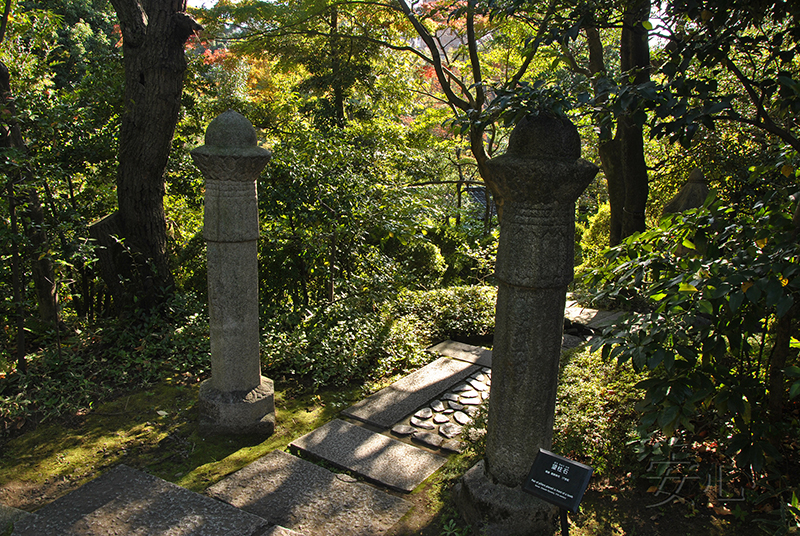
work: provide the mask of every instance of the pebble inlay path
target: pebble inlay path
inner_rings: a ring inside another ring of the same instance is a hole
[[[464,426],[470,423],[479,410],[480,404],[489,398],[491,382],[491,368],[483,367],[460,383],[419,409],[412,415],[404,419],[391,428],[390,433],[392,437],[405,442],[435,450],[440,449],[446,452],[460,452],[464,446],[461,436]]]

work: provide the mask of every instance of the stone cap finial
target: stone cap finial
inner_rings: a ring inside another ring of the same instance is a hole
[[[270,153],[265,149],[259,147],[255,129],[250,121],[241,114],[231,108],[211,121],[206,131],[205,138],[205,144],[191,152],[206,155],[212,155],[268,157]]]
[[[510,136],[506,154],[519,158],[530,159],[553,159],[574,161],[581,157],[581,141],[577,129],[568,118],[554,115],[546,112],[539,112],[538,114],[525,116],[515,127]]]

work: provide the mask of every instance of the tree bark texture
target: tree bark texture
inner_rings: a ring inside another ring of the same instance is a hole
[[[620,171],[623,179],[625,196],[622,211],[621,233],[618,238],[611,236],[611,243],[615,244],[631,234],[645,230],[645,210],[649,191],[647,170],[644,153],[643,128],[631,114],[624,114],[618,121],[617,131],[620,147]],[[633,84],[638,85],[647,82],[650,78],[650,57],[648,33],[643,23],[648,21],[650,13],[650,0],[633,0],[626,8],[623,18],[623,25],[620,48],[620,65],[623,73],[629,72],[634,73]]]
[[[165,191],[164,175],[175,127],[178,121],[185,67],[184,46],[187,40],[200,26],[184,12],[185,4],[179,0],[112,0],[122,30],[125,77],[125,108],[119,136],[120,154],[117,180],[118,214],[117,224],[123,240],[122,254],[114,255],[111,262],[117,275],[125,281],[125,295],[115,295],[123,307],[130,306],[134,295],[143,298],[145,307],[154,305],[171,285],[172,277],[168,262],[166,224],[163,202]],[[107,281],[112,292],[120,287],[113,282]]]

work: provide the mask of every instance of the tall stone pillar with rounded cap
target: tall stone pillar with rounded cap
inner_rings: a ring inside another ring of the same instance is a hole
[[[212,121],[207,128],[204,145],[192,151],[192,158],[205,177],[204,237],[207,243],[207,260],[212,376],[199,387],[200,427],[208,432],[273,434],[275,425],[274,392],[272,381],[260,375],[257,241],[259,229],[256,180],[271,156],[270,152],[257,146],[256,132],[251,123],[239,113],[229,110]]]
[[[483,530],[490,535],[549,534],[554,530],[557,512],[553,506],[523,492],[521,487],[540,448],[550,449],[552,438],[566,290],[573,278],[575,201],[598,172],[597,166],[580,158],[581,144],[577,130],[567,119],[541,114],[523,119],[512,132],[506,154],[488,161],[493,189],[500,194],[503,208],[495,273],[499,284],[496,311],[496,321],[492,361],[492,382],[485,458],[464,475],[459,494],[459,506],[470,522],[485,525]]]

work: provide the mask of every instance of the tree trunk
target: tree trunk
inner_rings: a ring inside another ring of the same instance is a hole
[[[44,214],[38,193],[34,188],[27,190],[27,202],[23,215],[29,221],[24,225],[26,234],[31,246],[30,255],[32,267],[32,275],[36,292],[40,319],[45,324],[51,324],[58,329],[57,292],[53,262],[49,250],[49,244],[44,227]]]
[[[631,113],[625,113],[618,121],[618,133],[620,148],[620,169],[624,184],[624,204],[622,208],[622,222],[620,239],[645,230],[645,210],[649,191],[647,170],[644,153],[643,127]],[[650,13],[650,0],[634,1],[625,8],[620,48],[620,65],[623,73],[630,72],[634,73],[633,84],[638,85],[649,81],[650,56],[647,30],[642,24],[648,21]]]
[[[172,284],[172,276],[168,262],[166,226],[163,198],[165,191],[164,171],[166,167],[175,127],[178,121],[183,80],[186,64],[184,53],[185,41],[201,27],[182,11],[185,7],[179,0],[112,0],[122,30],[125,77],[125,108],[120,131],[120,150],[117,180],[118,211],[117,222],[123,242],[122,251],[115,255],[106,250],[106,263],[112,265],[117,279],[122,278],[122,285],[106,280],[117,301],[117,309],[130,307],[138,298],[142,307],[152,307],[165,296]]]

